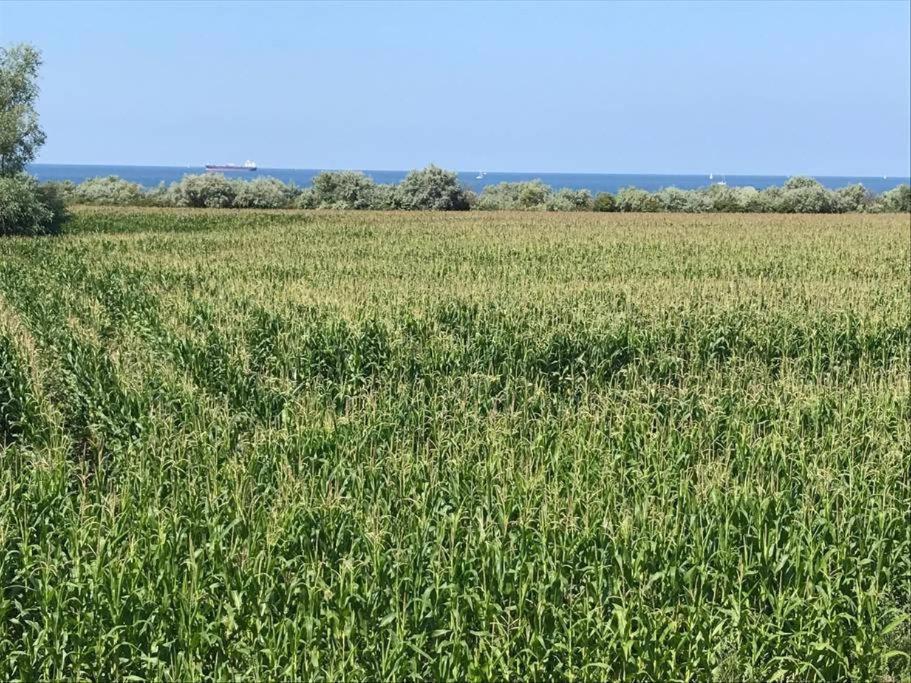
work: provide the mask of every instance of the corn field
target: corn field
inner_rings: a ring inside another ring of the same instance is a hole
[[[894,682],[911,678],[911,469],[909,215],[460,214],[81,208],[60,239],[7,238],[0,248],[0,678],[335,680],[646,679],[776,680],[854,678]]]

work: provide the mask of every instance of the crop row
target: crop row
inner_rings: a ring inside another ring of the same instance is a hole
[[[94,209],[77,211],[78,233],[56,240],[7,240],[0,248],[0,674],[12,678],[86,677],[103,670],[116,677],[345,679],[636,678],[793,679],[903,677],[908,671],[911,496],[907,475],[909,327],[905,232],[901,217],[724,219],[585,216],[571,222],[512,213],[497,219],[361,214],[239,214]]]

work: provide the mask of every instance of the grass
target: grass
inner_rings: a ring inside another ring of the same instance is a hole
[[[187,210],[79,209],[65,238],[0,240],[0,679],[82,678],[368,680],[521,678],[783,680],[851,677],[887,681],[911,678],[911,580],[909,216],[827,216],[211,212]]]

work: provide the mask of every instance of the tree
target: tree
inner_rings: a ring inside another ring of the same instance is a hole
[[[540,180],[536,179],[528,182],[519,183],[519,188],[517,200],[517,204],[520,208],[527,209],[539,209],[544,207],[552,193],[552,189]]]
[[[0,47],[0,176],[10,176],[24,171],[26,165],[35,158],[37,151],[47,138],[39,125],[35,104],[38,94],[37,76],[41,61],[40,52],[30,45],[22,44],[6,48]]]
[[[447,171],[433,165],[418,171],[411,171],[398,186],[396,192],[396,201],[401,208],[409,210],[467,210],[471,207],[468,194],[459,182],[456,172]]]
[[[237,187],[237,191],[233,203],[234,208],[248,208],[271,209],[285,208],[290,202],[292,195],[292,189],[274,177],[260,177],[250,181],[240,182]]]
[[[889,212],[911,212],[911,187],[907,184],[903,184],[881,194],[876,201],[876,206],[877,210]]]
[[[589,190],[585,189],[575,190],[568,188],[563,188],[558,190],[548,197],[545,206],[546,210],[551,211],[588,211],[592,210],[593,204],[593,199]]]
[[[614,196],[606,192],[600,192],[595,197],[593,203],[593,210],[597,212],[611,212],[616,211],[616,202]]]
[[[656,212],[661,211],[661,206],[655,196],[643,190],[631,187],[625,187],[620,190],[615,198],[617,210],[624,212]]]
[[[346,171],[324,171],[315,176],[312,181],[313,201],[316,208],[354,209],[368,209],[373,208],[376,191],[376,184],[373,179],[360,172]]]
[[[60,226],[66,216],[62,201],[58,196],[53,186],[40,187],[33,178],[25,174],[18,174],[7,176],[0,176],[0,236],[15,235],[32,236],[59,233]]]
[[[667,187],[658,191],[654,196],[663,211],[674,212],[681,212],[686,210],[689,192],[675,187]]]
[[[142,203],[143,197],[142,187],[138,184],[127,181],[116,176],[90,178],[77,186],[72,194],[74,199],[79,203],[105,205],[136,205]]]
[[[788,178],[783,187],[784,190],[807,189],[815,189],[822,188],[822,185],[816,180],[812,178],[804,176],[796,176]]]
[[[529,181],[519,182],[503,182],[485,187],[478,201],[478,208],[484,210],[512,210],[516,209],[529,210],[543,210],[553,194],[552,188],[546,185],[539,179]]]
[[[834,202],[836,211],[841,213],[846,212],[863,211],[867,210],[874,200],[873,195],[860,183],[848,186],[837,189],[834,193]]]
[[[178,182],[172,184],[169,191],[175,205],[199,208],[227,208],[231,207],[237,194],[239,181],[231,180],[220,174],[208,174],[186,175]]]

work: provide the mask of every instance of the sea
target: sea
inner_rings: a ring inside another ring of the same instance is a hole
[[[495,172],[463,171],[458,174],[462,184],[478,192],[487,186],[505,182],[527,181],[537,179],[554,188],[588,189],[593,193],[604,192],[615,193],[623,187],[633,187],[654,192],[667,187],[694,189],[722,181],[731,186],[751,186],[759,189],[784,183],[788,176],[774,175],[722,175],[628,174]],[[206,172],[203,167],[185,166],[81,165],[59,164],[31,164],[28,170],[41,181],[61,181],[68,180],[78,183],[93,177],[114,175],[147,187],[177,181],[185,175]],[[813,176],[825,187],[832,189],[860,183],[872,192],[879,193],[910,182],[910,177],[828,176]],[[255,171],[242,171],[230,172],[225,175],[249,180],[258,177],[272,177],[302,187],[309,187],[314,176],[326,169],[259,168]],[[389,170],[362,170],[378,183],[395,184],[402,180],[409,171]]]

